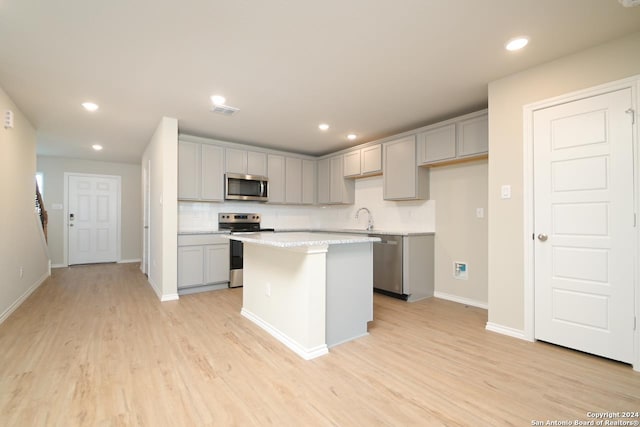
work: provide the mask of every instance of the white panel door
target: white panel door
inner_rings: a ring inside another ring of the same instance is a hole
[[[631,362],[633,355],[634,305],[634,267],[637,257],[633,242],[634,231],[633,148],[631,116],[624,112],[632,106],[631,90],[621,90],[536,111],[534,115],[534,160],[535,246],[535,338],[620,361]]]
[[[68,253],[68,265],[79,264],[113,262],[117,261],[119,189],[119,181],[117,177],[106,177],[70,175],[68,179],[68,240],[69,244]]]

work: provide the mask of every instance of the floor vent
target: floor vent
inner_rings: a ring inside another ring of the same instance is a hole
[[[229,106],[225,105],[214,105],[211,109],[212,112],[228,116],[234,115],[235,113],[239,111],[239,108]]]

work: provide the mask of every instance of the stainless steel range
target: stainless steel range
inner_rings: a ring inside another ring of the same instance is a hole
[[[261,215],[257,213],[219,213],[218,218],[218,230],[229,230],[231,234],[238,233],[256,232],[265,231],[274,231],[274,229],[262,229],[260,225],[261,219]],[[243,246],[242,242],[235,240],[230,240],[230,266],[229,287],[239,287],[243,285]]]

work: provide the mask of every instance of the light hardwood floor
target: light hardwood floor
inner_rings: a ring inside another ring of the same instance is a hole
[[[374,299],[374,321],[369,325],[370,335],[331,349],[328,355],[306,362],[240,315],[242,289],[232,289],[180,297],[179,301],[160,303],[135,263],[58,269],[24,304],[0,326],[0,426],[142,425],[147,426],[395,426],[466,425],[470,426],[531,425],[532,420],[588,420],[587,412],[640,410],[640,374],[625,365],[543,343],[530,343],[485,331],[486,311],[436,299],[408,303],[378,295]]]

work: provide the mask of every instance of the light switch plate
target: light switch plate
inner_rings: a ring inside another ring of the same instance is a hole
[[[510,199],[511,197],[511,186],[509,185],[502,185],[501,190],[501,198],[504,199]]]

